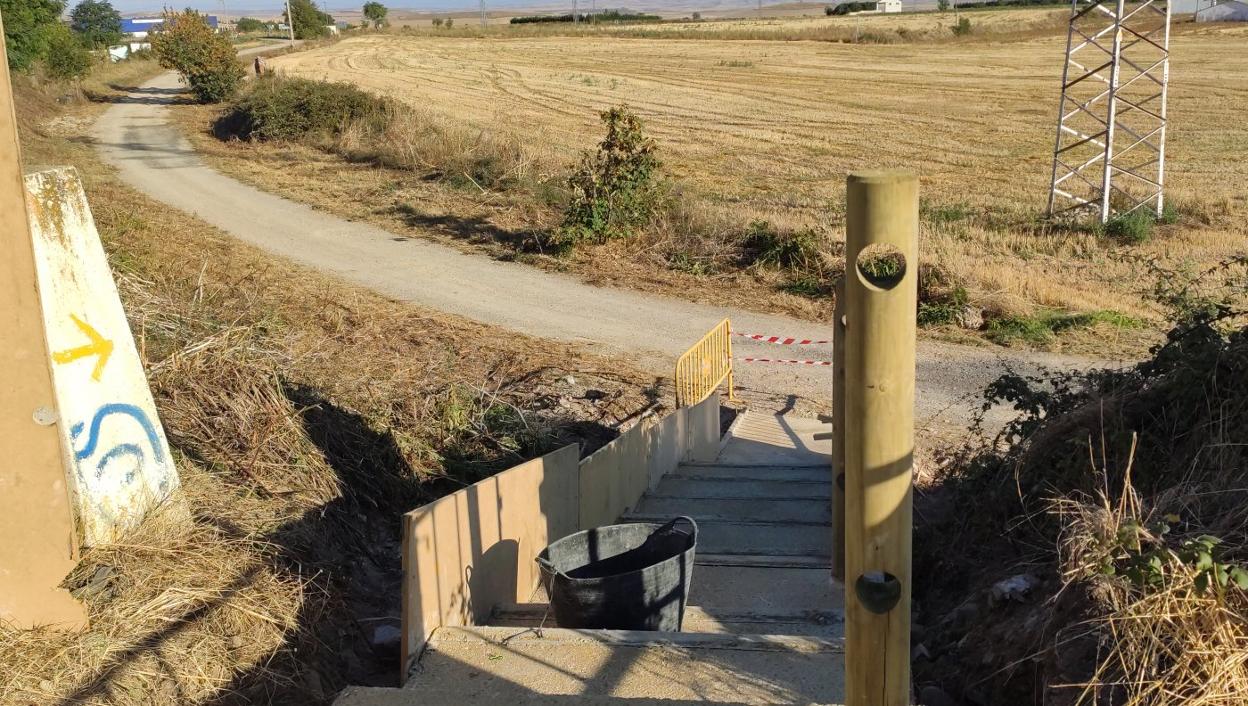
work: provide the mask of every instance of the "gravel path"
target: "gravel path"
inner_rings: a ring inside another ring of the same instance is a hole
[[[704,305],[624,290],[599,288],[569,277],[518,264],[498,261],[346,220],[258,190],[208,168],[185,138],[168,120],[166,105],[182,93],[176,74],[166,73],[138,88],[103,114],[92,131],[103,159],[117,168],[123,180],[147,195],[208,222],[239,239],[277,255],[372,289],[386,296],[534,336],[573,342],[600,353],[634,355],[639,366],[667,375],[676,356],[724,316],[732,317],[735,330],[821,339],[831,337],[831,327],[784,317]],[[921,340],[919,347],[917,417],[920,426],[953,429],[964,423],[973,396],[1008,364],[1026,372],[1039,366],[1066,367],[1088,365],[1091,361],[1063,356],[964,347]],[[741,364],[736,378],[752,408],[762,411],[809,411],[825,407],[830,399],[831,368],[790,365]],[[776,347],[742,341],[734,346],[737,357],[831,358],[828,347]]]

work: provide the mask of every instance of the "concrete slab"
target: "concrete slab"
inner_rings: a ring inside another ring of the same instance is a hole
[[[760,611],[745,609],[714,608],[708,609],[690,605],[685,610],[681,632],[692,633],[751,635],[759,634],[843,638],[843,614],[838,610],[811,610],[786,612],[777,607],[769,611]],[[546,603],[526,603],[500,606],[496,608],[490,624],[494,626],[512,627],[547,628],[558,627],[554,615]]]
[[[736,480],[682,476],[668,476],[649,496],[654,497],[766,499],[826,499],[830,504],[832,483],[820,481]]]
[[[628,521],[661,521],[680,515],[689,515],[699,522],[715,520],[760,521],[830,525],[832,518],[831,503],[826,499],[792,500],[684,498],[680,497],[651,497],[643,499],[635,512],[625,516]]]
[[[690,592],[690,604],[712,613],[722,610],[734,611],[787,612],[810,610],[823,612],[843,610],[842,585],[832,579],[829,568],[786,568],[696,565]]]
[[[832,534],[830,528],[814,525],[779,525],[767,523],[732,522],[711,521],[699,523],[697,551],[713,554],[744,554],[780,556],[802,556],[827,557],[831,555]]]
[[[507,703],[535,695],[677,700],[701,703],[783,704],[804,703],[840,703],[843,693],[843,642],[836,640],[795,636],[757,635],[752,636],[608,631],[541,630],[490,627],[484,628],[443,628],[436,631],[425,654],[405,688],[417,696],[441,692],[456,692],[460,703]]]
[[[830,463],[831,439],[814,439],[816,435],[830,434],[832,425],[817,420],[746,412],[745,418],[737,423],[723,445],[716,462],[722,464],[749,464],[778,466],[821,465]]]
[[[710,478],[718,478],[734,480],[771,480],[830,481],[834,479],[830,465],[816,466],[778,467],[746,465],[681,464],[673,475],[685,477]]]

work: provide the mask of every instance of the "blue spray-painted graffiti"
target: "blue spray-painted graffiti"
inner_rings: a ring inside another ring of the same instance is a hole
[[[88,459],[95,453],[99,442],[99,434],[103,421],[110,416],[121,415],[130,417],[142,427],[155,460],[160,463],[164,463],[165,453],[155,427],[144,410],[134,405],[125,403],[109,403],[100,407],[92,417],[89,427],[81,422],[74,424],[70,430],[71,439],[76,447],[84,428],[88,428],[85,444],[80,448],[75,448],[75,460],[82,461]],[[133,483],[137,474],[144,466],[147,455],[139,444],[131,443],[120,443],[104,452],[95,466],[95,478],[98,480],[102,478],[109,464],[122,458],[130,458],[133,462],[124,477],[126,485]],[[167,480],[162,480],[161,491],[167,488]],[[80,478],[83,470],[79,468]]]

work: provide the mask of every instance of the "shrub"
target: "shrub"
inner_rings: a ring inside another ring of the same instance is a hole
[[[1147,241],[1151,236],[1156,219],[1152,211],[1146,208],[1140,208],[1127,214],[1112,217],[1105,225],[1104,230],[1107,235],[1131,243],[1141,243]]]
[[[956,24],[951,27],[951,30],[955,36],[966,36],[972,33],[972,25],[970,19],[966,17],[961,17]]]
[[[259,141],[276,140],[296,140],[339,135],[349,124],[371,123],[374,131],[379,130],[385,121],[388,105],[387,100],[369,94],[348,83],[331,83],[299,78],[284,78],[270,75],[257,80],[252,89],[233,106],[217,123],[217,132]]]
[[[265,31],[267,27],[266,23],[254,18],[247,17],[243,17],[238,19],[235,26],[237,31],[241,33],[249,33]]]
[[[968,293],[964,287],[956,286],[949,291],[919,302],[917,313],[917,323],[921,326],[938,326],[954,324],[959,322],[963,316],[969,301]]]
[[[56,25],[49,33],[45,50],[44,64],[50,76],[55,79],[65,81],[83,78],[90,72],[92,61],[90,54],[75,35],[65,25]]]
[[[0,0],[0,14],[3,18],[5,44],[7,61],[11,69],[21,71],[29,70],[36,61],[44,56],[50,34],[59,23],[59,18],[64,9],[64,2],[56,0]]]
[[[223,101],[235,93],[243,80],[244,72],[237,60],[234,48],[225,36],[214,32],[209,26],[203,16],[190,8],[180,13],[165,12],[163,27],[151,35],[151,44],[163,67],[177,70],[199,100],[206,103]]]
[[[565,211],[563,222],[553,238],[554,244],[566,248],[583,242],[600,243],[612,238],[625,237],[644,224],[655,214],[662,200],[657,174],[660,166],[654,141],[645,135],[642,120],[625,105],[602,112],[600,116],[607,129],[606,137],[599,145],[596,153],[584,155],[579,167],[566,181],[572,198]]]

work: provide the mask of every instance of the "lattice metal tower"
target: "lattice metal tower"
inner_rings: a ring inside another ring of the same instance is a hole
[[[1103,224],[1112,217],[1147,208],[1160,215],[1163,197],[1167,91],[1169,75],[1170,7],[1164,0],[1149,0],[1128,4],[1123,0],[1072,0],[1048,210],[1050,217],[1080,211],[1095,214]]]

